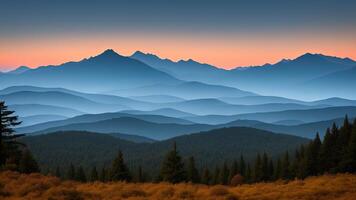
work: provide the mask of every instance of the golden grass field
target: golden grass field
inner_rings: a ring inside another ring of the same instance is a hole
[[[312,177],[305,180],[296,180],[288,182],[284,181],[279,181],[271,183],[263,183],[233,187],[225,186],[211,186],[188,184],[178,184],[158,183],[160,184],[150,183],[141,184],[117,182],[109,183],[102,183],[98,182],[85,184],[71,181],[62,181],[55,177],[45,176],[38,174],[25,175],[10,171],[0,173],[0,199],[4,200],[17,199],[37,199],[60,200],[101,199],[113,200],[118,199],[147,199],[151,200],[170,199],[182,199],[213,200],[217,199],[234,200],[275,200],[279,199],[292,200],[356,200],[356,175],[345,174],[331,175],[327,175],[316,177]]]

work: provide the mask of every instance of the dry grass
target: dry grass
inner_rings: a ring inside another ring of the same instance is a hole
[[[107,200],[124,199],[140,200],[147,199],[157,200],[164,199],[172,199],[233,200],[301,200],[329,200],[333,199],[338,200],[352,200],[356,199],[356,175],[345,174],[333,175],[328,175],[309,178],[303,181],[298,180],[287,182],[283,181],[279,181],[272,183],[262,183],[250,185],[242,185],[234,187],[220,186],[211,186],[187,184],[180,184],[174,185],[166,183],[155,184],[151,183],[142,184],[124,183],[99,183],[99,182],[83,184],[70,181],[61,181],[54,177],[49,177],[38,174],[24,175],[13,172],[4,172],[0,174],[0,199],[8,200],[13,199],[37,199],[60,200],[103,199]]]

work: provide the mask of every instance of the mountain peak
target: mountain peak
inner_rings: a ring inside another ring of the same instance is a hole
[[[116,56],[120,54],[116,53],[113,49],[108,49],[106,50],[98,56],[102,55],[111,56]]]
[[[15,74],[19,74],[24,72],[30,69],[29,67],[25,66],[21,66],[13,70],[8,72],[9,73]]]
[[[138,50],[134,52],[131,56],[131,57],[140,56],[145,56],[146,54]]]
[[[120,58],[124,57],[122,56],[116,52],[112,49],[108,49],[106,50],[100,54],[93,57],[89,58],[89,60],[94,60],[92,59],[96,60],[107,61],[119,58]]]
[[[130,57],[138,59],[142,58],[149,59],[161,59],[161,58],[154,54],[149,53],[145,53],[141,51],[137,50],[139,51],[137,51],[133,54]]]

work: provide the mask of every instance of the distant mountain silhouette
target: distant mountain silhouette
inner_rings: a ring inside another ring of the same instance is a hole
[[[120,111],[124,113],[125,113],[141,115],[159,115],[164,116],[181,118],[184,117],[188,117],[197,116],[191,113],[185,112],[183,112],[175,109],[169,108],[160,108],[162,109],[158,109],[149,111],[131,110],[126,110]]]
[[[356,63],[353,68],[348,69],[327,74],[328,75],[321,76],[307,81],[303,84],[299,86],[300,90],[304,89],[307,92],[319,97],[324,98],[330,97],[330,95],[352,99],[356,99],[356,94],[354,89],[356,86]]]
[[[268,104],[271,103],[290,103],[294,104],[311,105],[319,105],[340,106],[356,106],[356,100],[353,100],[336,97],[313,101],[303,101],[299,100],[280,97],[274,96],[246,96],[244,97],[224,97],[218,98],[221,100],[227,103],[233,104],[248,105]]]
[[[6,73],[11,74],[19,74],[27,71],[31,69],[32,68],[30,68],[26,66],[21,66],[17,68]]]
[[[34,69],[18,74],[3,74],[0,80],[0,84],[2,88],[17,85],[29,85],[45,87],[62,87],[82,91],[97,92],[125,88],[130,88],[161,83],[168,84],[176,84],[181,82],[181,81],[165,73],[155,69],[137,60],[122,56],[111,50],[107,50],[98,56],[88,58],[78,62],[70,62],[57,66],[45,66]]]
[[[23,91],[21,92],[16,92],[4,95],[0,95],[0,99],[4,100],[8,105],[15,104],[36,104],[56,106],[61,106],[77,110],[88,113],[96,113],[112,111],[118,111],[128,109],[129,107],[117,104],[104,104],[95,102],[81,97],[66,93],[60,92],[51,91],[47,92],[41,92]],[[51,114],[57,114],[56,112]]]
[[[163,106],[175,109],[185,112],[189,112],[198,115],[207,115],[211,114],[220,115],[230,115],[246,113],[267,112],[289,110],[293,110],[298,109],[303,110],[316,108],[329,107],[325,105],[318,105],[312,106],[299,104],[289,103],[275,103],[252,105],[237,105],[229,104],[219,100],[215,99],[197,99],[195,100],[189,100],[181,102],[171,103],[167,103]]]
[[[60,131],[67,131],[71,130],[78,131],[86,131],[102,133],[112,133],[117,132],[134,135],[137,135],[154,139],[159,140],[170,138],[181,135],[200,131],[205,130],[209,130],[213,128],[209,125],[191,124],[155,123],[146,121],[139,119],[131,117],[119,117],[121,118],[116,118],[93,122],[85,123],[75,123],[46,129],[32,133],[31,135],[35,134],[40,134],[53,132]]]
[[[26,117],[36,115],[52,115],[54,114],[63,116],[68,117],[72,117],[78,115],[84,114],[85,113],[74,109],[58,106],[45,105],[35,104],[11,104],[13,105],[9,105],[9,109],[16,111],[15,113],[21,117]]]
[[[63,120],[59,120],[42,123],[37,124],[16,129],[17,132],[26,133],[35,132],[54,127],[63,126],[72,124],[83,123],[90,123],[113,119],[115,118],[128,117],[142,120],[159,124],[180,124],[184,125],[193,124],[195,123],[183,119],[158,115],[139,113],[137,114],[123,113],[113,113],[91,114],[87,114],[76,116],[75,117]],[[138,128],[140,127],[135,127]]]
[[[175,102],[184,101],[185,99],[179,97],[168,95],[148,95],[146,96],[130,96],[129,98],[142,101],[154,103],[162,103]]]
[[[191,59],[187,60],[181,60],[177,62],[167,59],[162,59],[157,56],[153,54],[145,53],[137,51],[130,57],[139,60],[159,70],[167,73],[182,80],[191,81],[203,81],[210,78],[218,76],[221,74],[226,73],[226,70],[220,69],[214,66],[207,64],[203,64],[195,61]]]
[[[273,123],[277,121],[286,120],[295,120],[302,121],[306,123],[335,119],[336,118],[343,118],[346,114],[350,117],[356,117],[356,107],[352,106],[341,106],[339,107],[332,107],[311,109],[301,110],[290,110],[271,112],[251,113],[235,115],[209,115],[203,116],[185,117],[185,119],[198,123],[207,124],[220,124],[227,123],[232,121],[241,119],[248,120],[255,120],[268,123]]]
[[[138,94],[145,96],[150,95],[167,95],[174,96],[186,99],[210,98],[223,97],[229,96],[234,97],[257,95],[257,94],[245,91],[239,90],[240,89],[225,86],[206,84],[198,82],[186,82],[176,85],[171,85],[163,84],[153,85],[142,87],[126,90],[120,90],[112,91],[111,93],[122,96],[134,96]]]
[[[296,88],[298,85],[315,78],[335,72],[349,69],[356,64],[356,62],[349,59],[344,59],[316,54],[307,53],[293,60],[285,61],[276,63],[276,64],[264,67],[252,67],[245,70],[234,70],[223,78],[221,84],[225,84],[262,94],[266,94],[279,96],[300,97],[309,97],[309,94],[302,91],[291,90],[291,87]]]
[[[45,123],[45,122],[61,120],[67,119],[67,117],[59,115],[45,114],[41,115],[35,115],[23,117],[21,117],[18,119],[22,122],[18,127],[30,126],[36,124]]]
[[[68,95],[73,95],[75,96],[84,98],[88,100],[93,101],[100,104],[121,105],[126,107],[127,108],[144,109],[142,110],[152,109],[152,104],[148,102],[141,101],[128,98],[111,95],[98,94],[88,93],[79,92],[62,88],[46,88],[42,87],[26,86],[13,86],[0,90],[0,95],[5,95],[17,92],[57,92],[64,93]],[[115,108],[115,106],[112,107]]]

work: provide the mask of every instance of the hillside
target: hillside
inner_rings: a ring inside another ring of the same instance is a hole
[[[227,123],[232,121],[241,119],[248,120],[254,120],[261,121],[267,123],[272,123],[277,122],[283,120],[294,120],[301,121],[306,123],[329,120],[337,118],[341,118],[347,115],[350,117],[356,117],[356,107],[352,106],[341,106],[339,107],[332,107],[322,108],[303,110],[288,110],[272,112],[268,112],[250,113],[235,115],[210,115],[189,117],[185,117],[187,120],[198,123],[211,124],[218,124]]]
[[[71,162],[76,165],[91,166],[99,166],[106,165],[111,162],[116,153],[119,149],[123,151],[128,160],[130,167],[141,165],[151,172],[157,170],[157,163],[160,163],[165,153],[172,148],[173,141],[176,142],[180,152],[184,158],[191,156],[195,157],[199,166],[207,166],[212,167],[225,161],[236,159],[243,153],[247,160],[254,158],[257,152],[265,152],[272,156],[278,155],[288,149],[293,150],[309,140],[299,137],[274,133],[251,128],[234,127],[230,128],[217,129],[205,132],[176,137],[168,140],[160,141],[149,144],[145,143],[139,144],[116,138],[106,134],[91,133],[76,131],[59,132],[36,136],[30,136],[26,137],[21,140],[27,144],[39,162],[42,167],[54,169],[58,165],[69,165]]]
[[[245,184],[237,187],[221,186],[211,186],[187,184],[175,184],[161,183],[157,184],[151,183],[145,183],[141,184],[117,182],[113,183],[104,183],[98,182],[85,184],[76,182],[65,181],[61,181],[57,178],[38,174],[25,175],[14,172],[7,171],[0,174],[0,198],[4,200],[17,199],[87,199],[91,200],[112,199],[146,199],[150,200],[163,199],[185,199],[208,200],[261,200],[316,200],[320,199],[325,200],[352,200],[356,198],[356,175],[347,174],[327,175],[308,178],[304,180],[296,180],[288,182],[280,181],[269,183],[262,183],[249,185]]]

